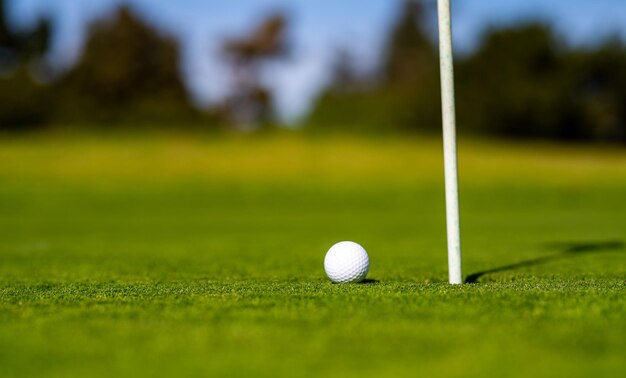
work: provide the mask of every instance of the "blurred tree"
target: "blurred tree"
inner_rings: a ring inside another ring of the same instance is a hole
[[[539,23],[528,23],[505,29],[488,31],[476,52],[460,63],[457,78],[459,123],[461,128],[488,134],[512,137],[543,138],[561,140],[624,140],[626,118],[623,111],[626,100],[626,51],[622,42],[613,41],[597,48],[568,48],[559,41],[550,27]]]
[[[348,48],[343,48],[336,51],[334,63],[331,69],[331,79],[329,87],[329,92],[336,92],[340,93],[344,92],[353,92],[363,90],[369,80],[366,76],[360,73],[356,65],[356,59]]]
[[[33,79],[33,74],[39,73],[43,64],[45,54],[49,48],[51,36],[51,25],[48,19],[41,19],[33,30],[23,31],[11,30],[7,23],[7,17],[6,4],[4,0],[0,0],[0,130],[21,130],[45,123],[51,112],[48,89]]]
[[[372,73],[369,78],[361,76],[358,80],[368,84],[359,86],[359,90],[346,92],[336,90],[344,86],[345,74],[336,74],[344,69],[350,74],[350,68],[339,54],[337,61],[344,66],[335,67],[335,74],[326,92],[321,95],[311,114],[308,122],[319,127],[346,129],[356,128],[381,132],[397,130],[409,131],[420,130],[437,130],[440,124],[438,67],[436,50],[424,27],[429,10],[428,5],[421,1],[405,0],[393,25],[385,47],[380,71]]]
[[[314,111],[310,114],[307,122],[316,126],[316,130],[332,128],[339,128],[343,131],[350,129],[362,130],[369,125],[361,122],[364,109],[368,108],[366,104],[374,90],[377,90],[377,84],[370,75],[360,72],[356,66],[356,60],[350,50],[346,48],[337,49],[333,64],[330,71],[330,81],[326,89],[317,100]]]
[[[270,89],[262,82],[262,70],[265,63],[286,57],[288,50],[288,37],[287,32],[288,22],[284,15],[276,14],[270,16],[257,26],[249,36],[227,40],[223,46],[223,54],[232,68],[233,80],[233,86],[232,93],[226,104],[226,111],[228,119],[243,129],[254,129],[265,123],[269,122],[273,117],[273,96]]]
[[[49,120],[53,110],[51,104],[52,94],[48,88],[34,81],[28,70],[23,67],[19,67],[8,77],[0,78],[0,131],[25,131],[30,130],[44,126]]]
[[[7,23],[6,5],[4,0],[0,0],[0,45],[4,48],[10,47],[14,44],[13,39],[13,34],[9,30]]]
[[[626,141],[626,49],[622,40],[615,38],[595,47],[569,47],[562,43],[549,25],[535,22],[530,22],[499,29],[486,30],[477,49],[456,63],[458,102],[459,131],[518,138],[541,138],[557,140],[575,140]],[[429,11],[421,2],[406,0],[388,41],[380,74],[368,78],[371,84],[374,77],[381,77],[378,85],[362,86],[356,91],[344,91],[354,75],[348,61],[339,53],[332,81],[315,105],[308,122],[318,128],[390,130],[440,130],[440,101],[439,76],[436,49],[423,28],[424,16]]]
[[[168,37],[161,35],[134,15],[129,8],[121,7],[113,19],[97,23],[91,28],[83,54],[76,66],[72,69],[55,84],[56,90],[63,95],[59,103],[58,118],[65,121],[79,120],[113,122],[142,122],[157,123],[194,120],[200,117],[199,111],[192,106],[185,87],[181,80],[179,62],[179,49],[176,41]]]
[[[415,87],[419,88],[434,75],[438,74],[437,53],[432,42],[428,37],[423,27],[426,11],[424,3],[414,0],[405,0],[403,8],[392,30],[387,46],[386,56],[383,66],[383,75],[386,86],[414,91]]]
[[[49,50],[51,39],[51,23],[49,19],[40,19],[32,32],[21,34],[20,37],[21,55],[23,60],[41,60],[45,54]]]
[[[441,112],[440,107],[438,57],[436,48],[424,28],[428,17],[435,14],[430,7],[431,3],[417,0],[405,0],[402,6],[400,14],[392,30],[387,44],[385,61],[383,63],[383,102],[390,115],[389,124],[404,130],[414,131],[418,130],[425,131],[439,130]]]
[[[11,30],[7,23],[7,17],[6,4],[4,0],[0,0],[0,49],[4,50],[4,54],[10,54],[11,58],[16,61],[12,62],[16,65],[29,60],[40,59],[48,50],[51,38],[51,25],[49,19],[40,19],[33,30],[25,31],[17,31]]]
[[[5,0],[0,0],[0,72],[1,76],[9,76],[7,75],[17,67],[17,57],[18,39],[15,33],[9,29],[8,22]]]
[[[575,103],[584,114],[583,118],[586,124],[585,136],[592,139],[607,141],[615,141],[626,143],[626,46],[618,37],[606,42],[593,51],[573,51],[571,59],[573,68],[571,93]]]
[[[477,51],[459,65],[457,77],[457,85],[459,100],[459,125],[491,134],[527,137],[546,135],[556,135],[560,127],[558,113],[560,108],[567,104],[562,103],[566,80],[563,59],[563,49],[548,26],[541,24],[525,24],[513,28],[487,31]]]

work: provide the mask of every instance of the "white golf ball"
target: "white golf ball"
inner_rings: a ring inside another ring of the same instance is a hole
[[[369,269],[369,258],[367,253],[363,247],[356,243],[349,241],[342,241],[332,246],[326,254],[324,262],[324,267],[327,275],[332,282],[339,283],[360,282],[367,276]]]

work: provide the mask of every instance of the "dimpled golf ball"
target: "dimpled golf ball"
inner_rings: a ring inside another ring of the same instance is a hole
[[[335,283],[341,283],[360,282],[367,276],[369,269],[369,258],[367,253],[363,247],[356,243],[349,241],[342,241],[332,246],[327,253],[325,257],[324,264],[325,271],[330,280]]]

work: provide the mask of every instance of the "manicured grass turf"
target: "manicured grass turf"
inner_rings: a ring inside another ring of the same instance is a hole
[[[482,141],[461,146],[464,273],[477,281],[457,288],[447,285],[444,212],[438,141],[356,140],[344,145],[335,139],[199,140],[158,138],[141,142],[133,139],[69,141],[37,139],[0,141],[0,362],[1,376],[161,376],[165,375],[359,377],[438,376],[620,376],[626,367],[626,152],[620,151],[515,145],[500,146]],[[370,283],[332,286],[325,278],[322,265],[324,253],[335,241],[356,240],[367,248],[371,257]]]

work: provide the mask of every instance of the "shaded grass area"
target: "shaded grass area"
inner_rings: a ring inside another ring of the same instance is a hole
[[[99,175],[37,170],[38,165],[0,170],[0,364],[3,376],[198,376],[403,376],[419,374],[439,376],[617,376],[624,370],[626,287],[626,213],[625,186],[608,176],[621,173],[620,154],[606,156],[605,174],[589,168],[579,179],[540,180],[541,175],[525,183],[497,180],[497,169],[478,179],[466,178],[462,199],[465,274],[476,283],[455,287],[446,284],[445,227],[442,186],[433,178],[381,180],[374,174],[367,176],[367,162],[385,157],[393,149],[368,142],[350,146],[368,157],[359,163],[318,163],[316,179],[275,173],[267,166],[268,177],[234,178],[226,171],[204,177],[200,168],[154,179],[154,170],[124,177],[120,162],[95,170]],[[324,276],[322,264],[325,251],[337,240],[355,240],[367,247],[372,263],[369,284],[331,285]],[[596,157],[584,155],[567,159],[557,153],[569,173],[581,161],[595,161]],[[251,151],[232,144],[229,156],[252,161]],[[305,149],[334,153],[335,146],[299,141]],[[148,166],[152,156],[131,152],[135,164]],[[46,153],[22,147],[21,153],[45,161]],[[394,174],[411,174],[413,166],[392,165]],[[288,145],[266,159],[290,158]],[[109,154],[118,148],[104,142],[100,148]],[[511,175],[508,163],[501,163],[503,178]],[[477,159],[488,159],[479,150],[472,152]],[[524,154],[513,165],[523,165]],[[537,153],[553,155],[552,149]]]

